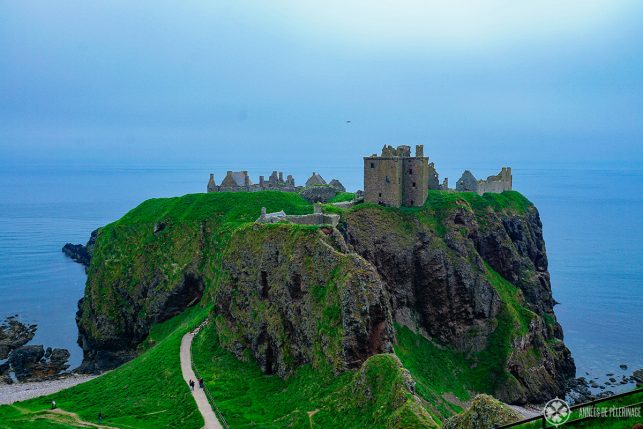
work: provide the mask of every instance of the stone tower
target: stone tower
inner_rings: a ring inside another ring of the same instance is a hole
[[[207,187],[207,191],[208,193],[213,192],[217,192],[217,188],[214,179],[214,174],[210,174],[209,183],[208,181]]]
[[[369,157],[364,157],[364,195],[365,201],[394,207],[407,206],[423,206],[428,194],[429,170],[428,157],[424,156],[423,145],[416,145],[415,157],[412,157],[410,147],[403,145],[396,148],[389,146],[383,146],[381,157],[374,154]]]

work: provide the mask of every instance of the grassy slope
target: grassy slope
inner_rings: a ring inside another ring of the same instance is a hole
[[[288,427],[309,428],[308,412],[316,412],[312,418],[313,427],[324,428],[402,427],[409,428],[431,427],[432,423],[425,411],[416,409],[416,403],[402,386],[403,370],[393,355],[378,355],[372,358],[358,371],[347,371],[336,377],[330,372],[313,370],[309,365],[301,367],[293,376],[286,380],[273,375],[264,375],[252,359],[242,362],[218,345],[215,324],[210,324],[195,338],[193,346],[194,363],[204,377],[218,405],[231,427],[238,428],[258,427],[273,428]],[[371,392],[371,401],[366,391]]]
[[[117,369],[91,381],[51,395],[0,407],[0,428],[29,428],[70,427],[64,424],[55,424],[52,418],[42,413],[50,407],[52,399],[56,401],[58,408],[70,412],[77,413],[81,419],[95,423],[99,412],[104,415],[103,424],[126,428],[200,428],[203,422],[187,387],[183,381],[180,369],[179,350],[181,337],[205,317],[209,310],[197,306],[168,321],[155,326],[143,348],[148,348],[142,355]]]
[[[334,203],[341,202],[350,201],[354,200],[355,196],[355,194],[350,192],[340,192],[334,196],[329,202],[330,203]]]

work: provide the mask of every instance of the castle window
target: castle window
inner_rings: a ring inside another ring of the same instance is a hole
[[[382,195],[383,194],[379,193],[379,197],[382,197]]]
[[[375,163],[373,162],[370,163],[370,168],[375,168]]]
[[[416,182],[413,182],[412,185],[412,187],[416,187]]]
[[[413,170],[411,169],[409,169],[409,175],[412,175],[413,174]]]
[[[389,176],[386,176],[385,181],[388,183],[390,183],[390,179]]]
[[[410,205],[414,205],[414,200],[411,200],[410,203]]]

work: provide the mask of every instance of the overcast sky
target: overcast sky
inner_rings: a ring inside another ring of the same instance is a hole
[[[643,2],[610,0],[470,1],[228,1],[56,1],[0,0],[0,164],[49,163],[157,166],[182,165],[285,165],[289,163],[360,164],[362,156],[378,151],[383,144],[425,144],[425,152],[439,165],[514,165],[530,161],[643,161]]]

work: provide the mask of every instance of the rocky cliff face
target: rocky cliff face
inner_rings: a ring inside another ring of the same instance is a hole
[[[541,223],[536,208],[530,204],[508,209],[481,205],[479,198],[471,197],[475,205],[464,199],[455,199],[450,204],[435,200],[434,209],[408,212],[369,207],[348,213],[341,227],[348,243],[359,254],[374,265],[384,281],[391,296],[392,311],[397,322],[469,355],[474,365],[477,353],[497,346],[499,339],[506,345],[496,351],[505,370],[498,373],[491,393],[508,402],[539,402],[564,393],[566,379],[574,374],[574,365],[569,352],[562,342],[562,331],[555,318]]]
[[[329,366],[333,371],[338,372],[361,365],[370,355],[392,351],[393,332],[388,293],[375,268],[357,254],[349,252],[336,230],[286,225],[254,225],[236,232],[223,258],[224,279],[215,296],[218,319],[218,331],[223,334],[222,345],[243,358],[245,352],[250,351],[264,372],[285,377],[301,365],[310,363],[315,367]]]
[[[164,321],[177,314],[200,300],[205,288],[200,268],[203,231],[200,225],[187,224],[179,228],[168,227],[159,232],[155,228],[153,223],[122,228],[106,228],[98,231],[95,251],[88,272],[88,279],[84,298],[79,301],[76,319],[79,330],[78,342],[84,352],[84,359],[79,372],[95,372],[116,367],[136,356],[138,346],[146,337],[152,324]]]

